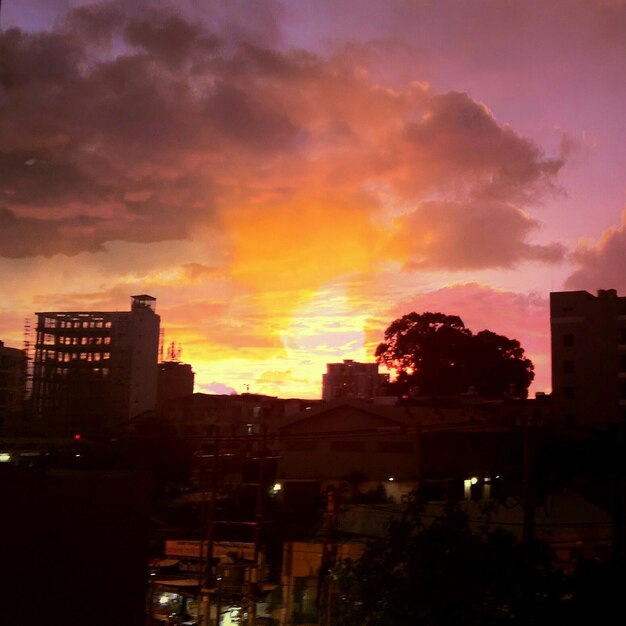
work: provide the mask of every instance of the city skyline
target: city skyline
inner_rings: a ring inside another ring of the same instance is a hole
[[[369,363],[388,323],[414,310],[459,315],[474,333],[486,328],[520,341],[536,368],[531,393],[550,390],[550,291],[626,289],[626,227],[622,213],[625,203],[626,3],[619,0],[531,0],[527,2],[398,0],[178,2],[89,2],[74,0],[4,0],[0,17],[0,49],[5,60],[0,77],[0,338],[8,346],[22,346],[24,320],[39,311],[125,311],[130,293],[154,294],[167,344],[174,341],[196,374],[196,392],[251,392],[285,397],[319,397],[326,364],[350,359]]]

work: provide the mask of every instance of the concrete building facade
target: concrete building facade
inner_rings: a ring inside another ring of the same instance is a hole
[[[16,427],[22,411],[24,402],[26,379],[27,364],[25,351],[5,346],[4,342],[0,341],[0,432],[9,432]]]
[[[340,398],[360,398],[369,399],[383,394],[384,385],[389,381],[389,375],[379,373],[377,363],[362,363],[351,360],[345,360],[341,363],[327,363],[327,371],[322,378],[322,399],[328,401]]]
[[[178,398],[182,398],[193,395],[194,387],[195,374],[190,364],[182,363],[178,361],[163,361],[158,364],[157,408],[161,409],[167,405],[167,403]]]
[[[626,412],[626,297],[619,297],[614,289],[598,290],[597,296],[584,291],[554,292],[550,294],[551,342],[552,366],[552,397],[555,412],[566,424],[592,429],[602,429],[619,424]]]
[[[92,434],[114,431],[120,428],[131,418],[156,408],[157,394],[157,371],[160,319],[155,310],[155,298],[148,295],[131,296],[131,310],[126,312],[37,312],[37,331],[33,369],[32,402],[32,427],[34,431],[45,434],[71,435],[77,433]]]

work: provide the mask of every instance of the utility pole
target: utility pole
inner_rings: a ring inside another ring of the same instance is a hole
[[[330,615],[331,591],[329,579],[329,574],[336,563],[337,559],[337,545],[336,540],[337,518],[338,509],[337,494],[334,487],[329,487],[326,492],[326,532],[322,550],[320,570],[320,576],[318,584],[318,603],[320,615],[319,618],[321,626],[327,626],[330,622]]]
[[[522,416],[523,458],[522,494],[523,510],[523,524],[522,528],[523,542],[528,545],[534,541],[535,537],[536,474],[535,465],[536,459],[535,448],[536,444],[535,437],[535,430],[532,416]]]
[[[621,566],[626,562],[626,524],[625,520],[626,498],[626,464],[625,460],[626,428],[626,423],[623,416],[617,427],[617,439],[615,452],[616,460],[612,463],[613,477],[613,529],[614,557],[617,564]]]
[[[254,559],[249,578],[247,598],[248,610],[248,626],[255,626],[256,622],[256,601],[255,586],[260,587],[263,581],[264,576],[262,542],[263,525],[265,520],[265,499],[267,487],[267,434],[268,428],[266,423],[261,419],[262,438],[261,436],[259,455],[259,472],[256,496],[254,536]]]
[[[202,587],[202,592],[206,599],[204,619],[204,626],[210,626],[211,620],[211,593],[215,585],[215,578],[213,570],[213,558],[215,538],[216,506],[219,484],[220,458],[220,430],[219,425],[213,425],[213,456],[210,497],[209,500],[209,508],[206,523],[206,540],[207,546],[204,572],[201,571]],[[219,602],[217,608],[218,611],[216,623],[219,626]],[[201,551],[200,558],[202,558],[202,541],[199,546]]]

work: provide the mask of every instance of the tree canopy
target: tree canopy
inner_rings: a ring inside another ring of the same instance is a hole
[[[512,534],[501,529],[473,529],[466,513],[451,505],[445,515],[425,525],[417,510],[409,511],[407,516],[390,522],[387,539],[370,543],[360,559],[338,561],[325,580],[331,591],[328,595],[328,623],[332,626],[456,626],[551,626],[555,624],[580,624],[599,623],[611,626],[624,623],[624,610],[618,586],[624,572],[623,566],[611,561],[601,562],[573,557],[571,572],[559,568],[550,547],[544,542],[518,543]]]
[[[473,334],[458,316],[430,312],[420,313],[412,312],[392,322],[384,333],[384,341],[378,345],[375,354],[377,361],[397,373],[395,385],[400,393],[407,393],[410,388],[418,388],[421,395],[451,395],[468,392],[472,389],[481,394],[502,394],[514,389],[517,395],[524,397],[534,377],[534,366],[517,340],[486,330]]]

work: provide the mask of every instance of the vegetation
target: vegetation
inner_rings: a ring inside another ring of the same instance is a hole
[[[472,626],[581,624],[586,623],[619,624],[624,617],[617,588],[620,577],[616,567],[582,560],[571,574],[554,566],[553,556],[546,544],[539,542],[528,545],[517,542],[513,535],[503,530],[472,531],[467,515],[452,506],[444,517],[425,527],[415,510],[406,517],[390,524],[388,540],[372,543],[358,561],[341,561],[332,569],[327,580],[330,591],[326,613],[331,626]]]
[[[473,334],[464,324],[460,317],[428,312],[420,314],[413,312],[393,321],[384,333],[384,341],[377,347],[375,355],[378,362],[397,373],[393,384],[400,395],[409,393],[415,387],[421,395],[452,395],[468,392],[473,389],[479,394],[500,394],[509,392],[513,388],[518,397],[526,397],[528,388],[534,377],[534,367],[518,341],[486,330]]]

